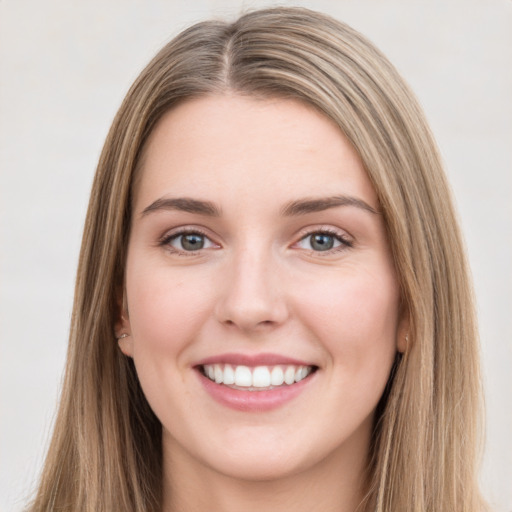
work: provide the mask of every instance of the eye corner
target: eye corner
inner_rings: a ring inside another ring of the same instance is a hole
[[[171,255],[186,256],[196,256],[200,255],[206,250],[218,249],[222,246],[213,240],[212,236],[206,233],[202,229],[195,227],[185,227],[176,229],[166,232],[158,241],[158,246],[165,248]]]
[[[297,241],[292,246],[292,248],[302,249],[314,255],[327,256],[335,254],[349,249],[353,247],[354,243],[353,239],[346,232],[330,227],[314,227],[300,233]]]

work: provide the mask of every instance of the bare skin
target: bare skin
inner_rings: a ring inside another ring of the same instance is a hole
[[[335,125],[314,110],[292,100],[258,100],[231,94],[192,99],[166,114],[154,130],[146,148],[141,175],[136,190],[127,262],[125,310],[117,328],[130,335],[119,342],[124,354],[133,357],[144,393],[163,426],[164,484],[164,512],[188,512],[210,510],[225,512],[273,510],[354,512],[361,499],[375,408],[382,394],[397,350],[402,350],[406,324],[399,314],[399,290],[377,197],[359,157]],[[256,366],[267,376],[292,366],[297,381],[276,385],[254,384],[228,383],[228,366],[233,370],[245,365],[254,376]]]

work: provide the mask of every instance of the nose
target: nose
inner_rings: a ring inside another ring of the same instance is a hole
[[[280,325],[288,318],[289,314],[282,276],[279,271],[279,266],[272,260],[271,256],[266,256],[259,252],[246,249],[239,254],[227,272],[223,283],[221,296],[217,304],[216,311],[217,320],[225,325],[234,326],[245,332],[265,330]]]

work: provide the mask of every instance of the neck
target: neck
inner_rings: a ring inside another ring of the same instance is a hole
[[[365,458],[359,458],[360,463],[354,464],[353,457],[348,457],[346,464],[340,465],[340,457],[333,453],[312,468],[271,480],[246,480],[223,474],[210,467],[205,466],[183,453],[183,457],[173,449],[173,459],[164,463],[164,475],[163,512],[204,512],[204,510],[214,510],[218,512],[261,512],[261,510],[271,510],[275,512],[309,512],[313,510],[322,510],[322,512],[354,512],[361,503],[364,494],[365,468]]]

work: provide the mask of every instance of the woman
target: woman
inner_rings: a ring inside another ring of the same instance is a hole
[[[282,8],[252,12],[232,24],[211,21],[193,26],[164,47],[137,79],[116,116],[101,157],[93,187],[80,258],[67,369],[58,419],[33,510],[139,510],[164,511],[213,510],[466,511],[482,510],[475,474],[480,392],[473,304],[461,239],[435,144],[413,95],[384,56],[354,30],[323,15],[302,9]]]

